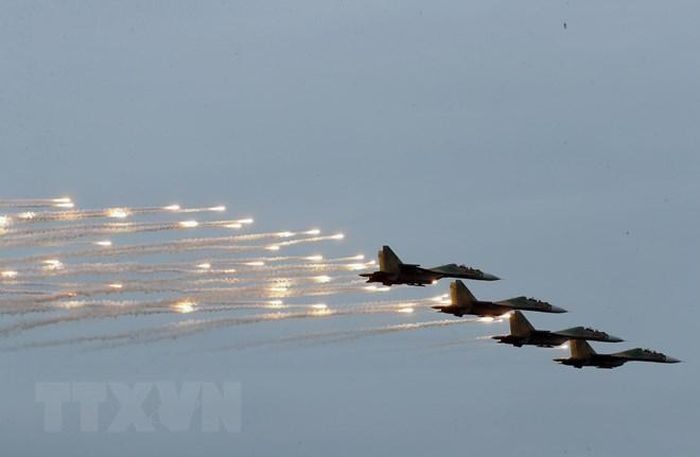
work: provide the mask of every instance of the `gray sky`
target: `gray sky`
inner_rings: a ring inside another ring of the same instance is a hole
[[[459,260],[506,278],[498,283],[472,285],[477,297],[498,299],[523,294],[537,296],[570,309],[569,315],[532,315],[535,326],[556,329],[581,324],[596,326],[628,340],[619,347],[597,345],[601,351],[646,345],[687,361],[675,366],[630,364],[615,371],[567,369],[550,361],[558,351],[508,348],[484,342],[445,346],[441,343],[505,331],[505,326],[460,326],[318,346],[296,346],[209,352],[212,348],[264,334],[363,327],[385,323],[380,318],[285,323],[279,328],[226,329],[176,341],[104,351],[83,351],[80,347],[0,353],[0,437],[7,455],[201,455],[490,455],[645,456],[698,454],[697,425],[700,421],[700,376],[697,345],[700,205],[700,155],[697,150],[700,115],[700,34],[697,2],[599,1],[462,2],[458,1],[311,1],[301,2],[49,2],[7,1],[0,6],[0,130],[2,162],[0,193],[4,198],[70,194],[82,207],[170,203],[226,203],[234,214],[252,214],[261,228],[300,228],[317,225],[346,232],[347,240],[328,251],[371,254],[387,241],[406,259],[428,265]],[[35,381],[181,380],[238,381],[243,385],[243,434],[44,433],[34,395]],[[422,297],[447,292],[446,280],[429,290],[399,290],[395,296]]]

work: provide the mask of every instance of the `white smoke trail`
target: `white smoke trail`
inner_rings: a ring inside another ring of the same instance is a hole
[[[67,283],[44,285],[59,288],[57,292],[17,299],[0,300],[0,313],[7,312],[8,308],[13,313],[32,305],[55,302],[69,298],[84,297],[82,298],[133,293],[143,293],[147,294],[162,293],[196,294],[202,299],[208,301],[215,300],[222,301],[232,297],[254,299],[332,295],[345,291],[359,290],[353,285],[354,280],[344,282],[345,278],[341,276],[334,278],[323,276],[301,276],[293,278],[243,277],[233,277],[224,276],[216,278],[188,280],[182,277],[168,279],[134,280],[104,284]],[[334,284],[317,285],[331,279],[335,279]]]
[[[446,319],[444,320],[397,324],[371,328],[319,332],[293,335],[274,339],[241,343],[236,345],[219,348],[221,350],[239,350],[272,345],[282,345],[290,343],[329,343],[360,339],[361,338],[401,332],[414,331],[431,328],[466,324],[476,322],[476,319],[470,319],[452,320]]]
[[[128,343],[152,343],[164,340],[175,339],[217,329],[285,320],[293,320],[313,318],[323,318],[353,315],[385,313],[390,311],[384,310],[345,310],[341,311],[326,309],[303,312],[278,312],[242,317],[233,317],[208,320],[194,320],[180,322],[153,329],[138,330],[134,332],[128,332],[121,334],[107,336],[105,342],[114,341],[113,346]]]
[[[29,209],[52,208],[66,208],[73,207],[73,201],[68,197],[59,197],[57,198],[17,199],[0,199],[0,207],[16,209]]]
[[[29,245],[36,246],[59,243],[100,236],[140,233],[150,233],[170,231],[181,231],[199,228],[216,228],[239,229],[243,226],[233,220],[210,221],[200,222],[190,220],[176,222],[160,223],[111,223],[87,225],[75,225],[67,227],[55,227],[39,230],[8,230],[0,240],[0,246],[8,247]]]
[[[191,281],[191,277],[201,278],[206,277],[211,282],[218,278],[235,276],[240,281],[251,281],[261,276],[270,277],[273,272],[279,277],[283,276],[290,278],[307,277],[321,283],[356,276],[347,272],[358,270],[354,264],[329,263],[319,264],[287,264],[279,266],[260,266],[254,262],[238,262],[234,261],[218,262],[213,265],[208,262],[188,262],[153,264],[123,263],[101,263],[67,264],[61,263],[60,268],[52,268],[50,264],[39,267],[0,271],[0,276],[4,274],[16,284],[21,284],[39,279],[78,276],[95,276],[133,274],[179,274],[182,281]]]
[[[218,312],[284,309],[273,313],[212,319],[189,320],[165,327],[114,335],[76,338],[82,342],[92,338],[96,341],[156,341],[160,338],[183,336],[216,328],[277,320],[387,312],[407,312],[407,305],[398,310],[395,304],[375,302],[355,303],[334,310],[318,303],[314,305],[281,303],[281,299],[309,298],[349,293],[362,294],[384,291],[388,288],[368,288],[356,276],[356,271],[368,268],[375,262],[364,262],[363,255],[325,259],[321,255],[285,256],[245,254],[256,251],[276,251],[287,247],[343,239],[343,234],[324,235],[317,229],[178,239],[173,241],[115,246],[109,238],[125,234],[187,230],[196,228],[237,229],[251,223],[253,219],[232,219],[208,221],[127,222],[122,220],[141,215],[167,214],[171,215],[226,211],[224,206],[184,209],[177,205],[158,207],[118,207],[88,210],[75,209],[70,198],[52,199],[0,200],[0,207],[5,204],[11,214],[0,217],[0,248],[21,247],[24,257],[0,259],[0,314],[21,315],[21,321],[0,326],[0,336],[7,336],[62,323],[129,315],[136,316],[158,313],[211,315]],[[188,260],[149,264],[135,261],[130,258],[152,255],[161,257],[202,251],[204,261]],[[59,252],[26,255],[31,249],[49,245],[59,247]],[[72,244],[91,242],[95,247],[81,249],[65,249]],[[129,256],[129,262],[106,260]],[[114,295],[131,300],[111,299]],[[92,219],[118,219],[113,222]],[[44,313],[30,318],[29,313]],[[76,277],[68,281],[59,278]]]
[[[30,211],[18,214],[12,218],[13,222],[17,224],[30,223],[61,222],[98,218],[124,219],[136,215],[144,215],[164,213],[185,213],[208,212],[221,212],[227,209],[222,206],[199,208],[180,208],[177,204],[163,207],[115,207],[102,209],[88,210],[75,210],[44,212],[34,212]],[[73,208],[73,202],[59,204],[59,207]]]
[[[114,257],[130,255],[137,256],[160,254],[170,254],[201,250],[219,250],[229,252],[241,252],[268,249],[270,245],[250,245],[234,244],[240,241],[235,235],[227,237],[195,238],[152,244],[130,245],[119,247],[101,247],[97,249],[92,249],[77,251],[69,251],[61,254],[62,258]],[[51,255],[35,255],[24,257],[0,260],[0,265],[19,265],[50,260],[56,257]],[[307,243],[322,241],[332,238],[324,237],[314,237],[298,240]]]
[[[171,293],[186,294],[195,297],[197,301],[222,302],[229,302],[233,299],[263,300],[264,299],[332,295],[345,292],[362,292],[366,288],[355,286],[356,280],[340,276],[332,277],[322,276],[301,276],[288,278],[254,277],[231,277],[225,276],[203,279],[187,280],[181,277],[168,279],[134,280],[104,284],[66,283],[59,284],[23,283],[23,286],[32,285],[46,289],[47,287],[60,288],[57,292],[34,294],[26,298],[13,298],[0,301],[0,314],[17,314],[51,310],[61,306],[59,302],[69,299],[83,298],[132,293]],[[316,285],[332,280],[333,284]],[[223,285],[226,287],[212,287],[216,285]]]
[[[195,274],[223,274],[256,275],[274,271],[281,272],[289,271],[291,274],[297,270],[317,270],[321,273],[337,271],[356,271],[370,263],[360,264],[341,264],[344,262],[357,259],[357,257],[343,257],[323,259],[320,255],[315,256],[253,257],[233,259],[225,259],[211,258],[163,263],[88,263],[63,264],[61,268],[49,269],[44,265],[40,267],[29,267],[0,271],[0,279],[10,279],[22,281],[28,281],[49,276],[53,278],[63,276],[125,274],[133,273],[150,274],[166,273]],[[281,262],[304,260],[307,263],[283,263]],[[277,266],[266,265],[269,263],[281,263]],[[112,246],[104,242],[105,247]],[[322,259],[323,263],[315,263]]]
[[[331,309],[326,304],[294,304],[282,305],[278,303],[262,302],[228,302],[217,304],[204,304],[194,296],[190,298],[169,299],[148,302],[138,301],[79,301],[73,300],[56,304],[53,310],[59,309],[70,310],[72,313],[20,322],[0,328],[0,337],[5,337],[37,328],[89,319],[111,318],[129,315],[136,316],[160,313],[185,314],[194,313],[210,313],[241,310],[282,309],[286,310],[259,315],[211,320],[197,320],[199,326],[211,325],[215,328],[226,323],[256,323],[268,320],[309,317],[342,316],[381,313],[403,313],[408,309],[412,309],[419,302],[394,301],[362,303],[342,306]],[[290,309],[303,311],[289,312]]]

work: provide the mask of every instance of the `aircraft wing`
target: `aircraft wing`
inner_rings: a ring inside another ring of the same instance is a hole
[[[540,311],[554,313],[562,313],[567,311],[564,309],[550,304],[541,300],[520,296],[496,302],[496,304],[509,307],[513,309],[525,310]]]
[[[612,354],[612,356],[618,359],[629,360],[646,361],[666,363],[677,363],[679,360],[659,352],[639,348],[629,350]]]
[[[425,269],[431,273],[438,274],[449,277],[479,280],[492,281],[500,279],[497,276],[484,272],[478,269],[452,263],[453,264],[448,264]]]
[[[623,339],[613,336],[601,331],[589,328],[581,327],[575,327],[558,331],[552,333],[556,335],[572,339],[579,339],[609,342],[620,342],[624,341]]]

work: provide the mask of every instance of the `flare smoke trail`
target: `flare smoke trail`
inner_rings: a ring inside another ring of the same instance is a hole
[[[111,223],[81,226],[58,227],[46,229],[26,231],[20,230],[8,230],[0,240],[0,246],[10,247],[31,245],[36,246],[46,245],[102,236],[139,233],[153,233],[169,231],[182,231],[200,228],[216,228],[239,229],[244,226],[235,220],[228,220],[200,222],[189,220],[177,221],[179,222],[161,223]]]
[[[307,310],[303,314],[313,317],[329,315],[337,315],[341,316],[357,314],[405,312],[420,304],[427,304],[426,300],[412,301],[377,301],[341,306],[331,309],[324,304],[284,304],[276,302],[250,301],[211,303],[205,303],[194,297],[152,301],[148,302],[138,301],[72,301],[57,303],[53,310],[69,310],[73,313],[26,321],[22,321],[5,327],[0,327],[0,338],[41,327],[90,319],[99,319],[123,316],[135,316],[162,313],[180,314],[221,312],[253,309],[258,310],[277,310],[273,315],[278,316],[283,314],[281,310],[298,309]],[[285,311],[285,313],[293,316],[297,314]]]
[[[0,272],[0,276],[4,273],[17,284],[22,284],[26,282],[49,277],[53,278],[69,276],[90,276],[114,274],[179,274],[183,276],[192,276],[213,278],[235,274],[242,278],[266,275],[273,273],[284,273],[288,276],[302,276],[317,273],[319,278],[326,273],[332,273],[364,270],[370,267],[372,263],[354,264],[346,264],[333,262],[331,258],[327,263],[292,263],[275,266],[266,266],[264,262],[228,261],[223,262],[213,261],[193,261],[157,264],[115,263],[62,264],[60,268],[34,267]]]
[[[0,326],[0,337],[9,337],[56,325],[123,316],[142,316],[160,313],[174,316],[189,314],[201,317],[144,329],[134,329],[122,333],[74,337],[62,340],[27,343],[23,347],[40,347],[78,343],[98,343],[112,345],[153,342],[222,328],[283,320],[413,312],[413,307],[432,303],[432,299],[369,301],[357,297],[387,291],[388,287],[368,286],[355,274],[376,264],[360,255],[326,259],[320,254],[280,256],[263,252],[344,239],[343,233],[323,235],[319,229],[249,233],[220,236],[223,229],[244,229],[253,219],[181,220],[183,214],[224,212],[226,207],[181,208],[178,204],[161,207],[117,207],[87,210],[75,209],[71,198],[0,199],[0,207],[9,208],[8,214],[0,216],[0,248],[24,248],[23,257],[0,259],[0,314],[17,315],[20,320]],[[468,322],[451,320],[398,325],[301,336],[306,339],[338,341],[372,335]],[[165,232],[179,233],[196,229],[218,229],[210,235],[149,243],[118,245],[120,235]],[[331,296],[351,293],[355,298],[342,305],[329,307],[324,304],[285,303],[281,300],[313,301],[314,297]],[[124,219],[156,215],[158,219],[133,222]],[[146,256],[158,256],[158,262],[147,263],[135,260]],[[75,248],[76,243],[93,243],[90,248]],[[237,312],[235,316],[213,316],[224,312]],[[196,259],[183,260],[188,253],[195,253]],[[52,248],[37,253],[36,249],[45,245]]]
[[[163,263],[143,264],[132,262],[110,263],[90,263],[64,264],[63,268],[51,269],[51,276],[93,274],[138,273],[187,272],[195,270],[199,272],[217,269],[221,271],[236,268],[242,272],[246,271],[240,267],[268,267],[267,263],[280,263],[284,266],[324,265],[363,260],[363,255],[347,257],[325,258],[319,254],[309,256],[277,256],[273,257],[265,256],[236,258],[236,259],[212,257],[183,261]],[[0,279],[2,279],[2,273],[7,273],[7,279],[13,279],[19,276],[23,278],[36,274],[43,276],[47,273],[46,264],[42,267],[28,267],[16,270],[0,272]],[[348,270],[353,271],[364,269],[374,265],[374,261],[369,262],[344,264]],[[303,261],[310,262],[318,262],[311,264],[286,264],[282,262],[297,261]],[[98,246],[108,247],[112,246],[112,242],[95,242]]]
[[[251,245],[231,244],[239,241],[235,235],[230,237],[201,238],[186,239],[168,242],[151,244],[131,245],[120,247],[111,247],[61,253],[61,258],[119,257],[128,255],[137,256],[160,254],[172,254],[200,250],[215,250],[240,252],[270,249],[273,245],[265,244]],[[4,259],[0,261],[0,265],[19,265],[31,263],[45,262],[55,259],[56,255],[36,255],[11,259]],[[321,241],[337,239],[332,236],[325,237],[315,237],[298,239],[299,243],[312,243]]]
[[[371,328],[320,332],[301,334],[267,340],[262,340],[223,347],[218,350],[241,350],[273,345],[284,345],[290,343],[327,343],[340,342],[374,336],[439,327],[473,323],[479,321],[475,319],[468,319],[456,320],[444,319],[444,320],[397,324]]]
[[[382,313],[395,313],[397,310],[379,309],[336,310],[324,309],[314,309],[306,312],[276,312],[240,317],[232,317],[216,319],[208,319],[188,320],[164,325],[159,327],[142,329],[113,334],[71,338],[6,347],[5,349],[19,349],[58,346],[80,343],[107,343],[107,348],[130,344],[144,344],[184,337],[212,330],[243,325],[250,325],[285,320],[294,320],[310,318],[323,318]],[[24,326],[11,329],[4,329],[5,333],[27,330]],[[48,325],[60,322],[52,322]]]
[[[61,222],[100,218],[125,219],[134,215],[147,215],[167,213],[223,212],[227,209],[222,206],[203,208],[195,208],[183,209],[176,205],[161,207],[116,207],[92,210],[74,210],[42,212],[34,212],[30,211],[11,216],[12,224],[21,224],[55,222]],[[64,208],[73,208],[73,202],[67,202],[63,203],[58,203],[53,207]]]
[[[0,207],[4,208],[21,209],[31,209],[54,208],[73,208],[73,203],[71,199],[67,197],[60,197],[58,198],[49,198],[27,199],[0,199]]]
[[[44,285],[61,288],[58,291],[21,299],[12,299],[0,301],[0,313],[15,314],[26,308],[34,312],[38,309],[32,306],[59,301],[68,298],[126,294],[127,293],[142,293],[146,294],[163,293],[196,294],[205,299],[209,300],[217,298],[224,300],[231,297],[256,299],[307,296],[332,295],[345,291],[358,290],[353,284],[357,281],[347,277],[339,276],[332,278],[325,276],[300,276],[292,278],[245,277],[241,278],[224,276],[210,279],[187,280],[182,278],[144,280],[134,280],[104,284],[66,284]],[[314,284],[330,282],[334,278],[334,284],[320,287]],[[216,284],[225,286],[216,288],[211,286]]]

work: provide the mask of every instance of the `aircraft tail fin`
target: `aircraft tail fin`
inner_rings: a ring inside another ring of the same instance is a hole
[[[586,341],[582,340],[570,340],[569,343],[571,350],[571,357],[575,359],[585,359],[590,357],[596,354],[594,350]]]
[[[450,284],[450,288],[451,304],[456,305],[462,307],[468,307],[477,301],[473,294],[469,290],[462,281],[456,280]]]
[[[400,265],[402,265],[402,261],[400,259],[389,246],[385,245],[379,252],[378,255],[380,267],[380,270],[384,272],[390,272],[394,273],[399,271]]]
[[[525,317],[521,311],[515,310],[510,318],[510,330],[512,335],[517,336],[527,336],[531,334],[535,329],[529,321]]]

